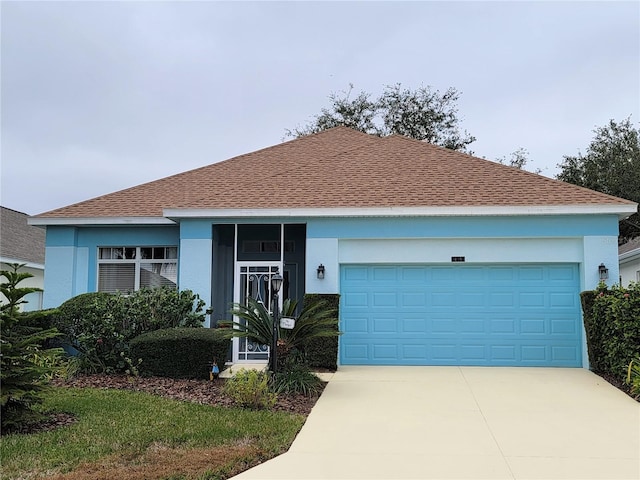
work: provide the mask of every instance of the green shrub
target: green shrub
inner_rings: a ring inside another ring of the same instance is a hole
[[[174,328],[158,330],[140,335],[132,340],[130,344],[130,356],[135,362],[142,361],[137,367],[141,376],[157,376],[175,378],[209,378],[209,372],[213,361],[217,361],[219,365],[224,364],[231,341],[227,335],[219,329],[199,328]]]
[[[633,284],[627,288],[616,286],[609,288],[601,284],[595,292],[582,292],[582,302],[591,368],[598,373],[606,373],[612,375],[621,381],[625,380],[629,363],[634,358],[640,357],[640,284]]]
[[[150,331],[180,326],[199,327],[204,319],[202,312],[204,302],[189,290],[181,291],[169,288],[158,288],[154,289],[142,289],[127,296],[100,292],[81,294],[67,301],[60,306],[52,324],[63,334],[67,346],[77,350],[81,363],[80,369],[85,372],[105,372],[124,371],[131,368],[133,363],[129,354],[129,342],[137,336]]]
[[[605,324],[602,320],[602,315],[596,315],[594,311],[594,306],[596,298],[601,291],[585,291],[581,293],[581,300],[586,337],[588,355],[591,369],[597,372],[601,372],[605,370],[603,364],[604,356],[604,348],[603,333]]]
[[[271,390],[268,373],[251,370],[240,369],[234,376],[226,381],[224,388],[224,393],[230,396],[237,405],[247,408],[256,409],[268,409],[273,407],[277,400],[277,394]]]
[[[307,364],[313,368],[322,368],[334,371],[337,369],[338,349],[338,335],[327,337],[320,337],[307,341],[304,346]],[[339,319],[339,300],[340,296],[337,294],[305,294],[303,301],[303,307],[321,301],[326,302],[327,308],[335,311],[335,317]],[[338,333],[338,322],[336,322],[333,327]]]
[[[164,287],[166,288],[147,288],[141,289],[126,297],[126,314],[132,328],[136,331],[136,335],[155,330],[174,327],[201,327],[204,320],[203,308],[206,303],[190,290],[180,291],[174,288]]]
[[[306,396],[315,396],[321,392],[323,383],[321,379],[314,374],[305,364],[298,363],[292,364],[287,365],[273,377],[274,390],[279,393],[292,394],[302,394]]]
[[[0,270],[0,277],[7,279],[0,284],[0,291],[8,302],[0,306],[0,343],[1,347],[0,364],[0,429],[4,433],[42,417],[34,408],[42,402],[47,380],[53,372],[52,365],[63,352],[59,349],[47,349],[44,345],[47,340],[58,336],[56,329],[43,329],[35,325],[42,323],[44,317],[50,315],[53,311],[20,312],[18,305],[23,304],[25,295],[40,289],[19,286],[20,282],[34,275],[17,271],[24,265],[19,264],[10,264],[11,270]]]
[[[124,307],[123,297],[119,295],[101,292],[80,294],[65,302],[58,308],[58,312],[52,319],[52,325],[62,333],[64,346],[73,353],[77,350],[80,366],[80,370],[89,373],[112,371],[125,366],[120,364],[120,354],[126,347],[125,339],[131,334],[122,327]]]

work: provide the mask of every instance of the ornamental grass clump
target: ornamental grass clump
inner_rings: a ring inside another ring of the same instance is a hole
[[[310,397],[318,395],[322,392],[323,386],[322,380],[310,370],[308,366],[304,364],[294,364],[285,367],[273,376],[273,387],[276,392],[286,394],[299,394]]]

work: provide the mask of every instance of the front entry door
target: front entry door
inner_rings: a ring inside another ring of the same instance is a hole
[[[234,297],[234,302],[246,305],[248,296],[263,304],[271,313],[273,295],[271,285],[271,278],[279,271],[282,275],[281,262],[267,262],[249,261],[249,262],[236,262],[236,273]],[[269,355],[269,345],[261,345],[244,338],[233,338],[233,363],[262,363],[267,362]],[[282,294],[279,298],[280,308],[282,304]],[[235,321],[243,322],[236,316]]]

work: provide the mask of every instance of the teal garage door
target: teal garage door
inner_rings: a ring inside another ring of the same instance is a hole
[[[547,366],[578,367],[582,364],[581,315],[579,300],[579,270],[576,264],[516,264],[512,265],[345,265],[341,266],[341,316],[340,362],[345,365],[438,365]]]

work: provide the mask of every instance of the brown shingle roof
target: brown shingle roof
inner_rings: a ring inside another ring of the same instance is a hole
[[[620,245],[619,244],[618,251],[619,255],[620,255],[631,252],[632,251],[640,249],[640,237],[636,237],[636,238],[630,240],[624,244]]]
[[[634,205],[632,202],[426,143],[398,136],[380,138],[355,131],[345,127],[332,129],[243,155],[224,161],[41,214],[40,217],[161,217],[165,208],[217,209],[383,207],[603,205]]]
[[[45,255],[45,229],[28,225],[27,222],[28,215],[5,207],[0,207],[0,258],[21,263],[31,263],[44,265]]]

